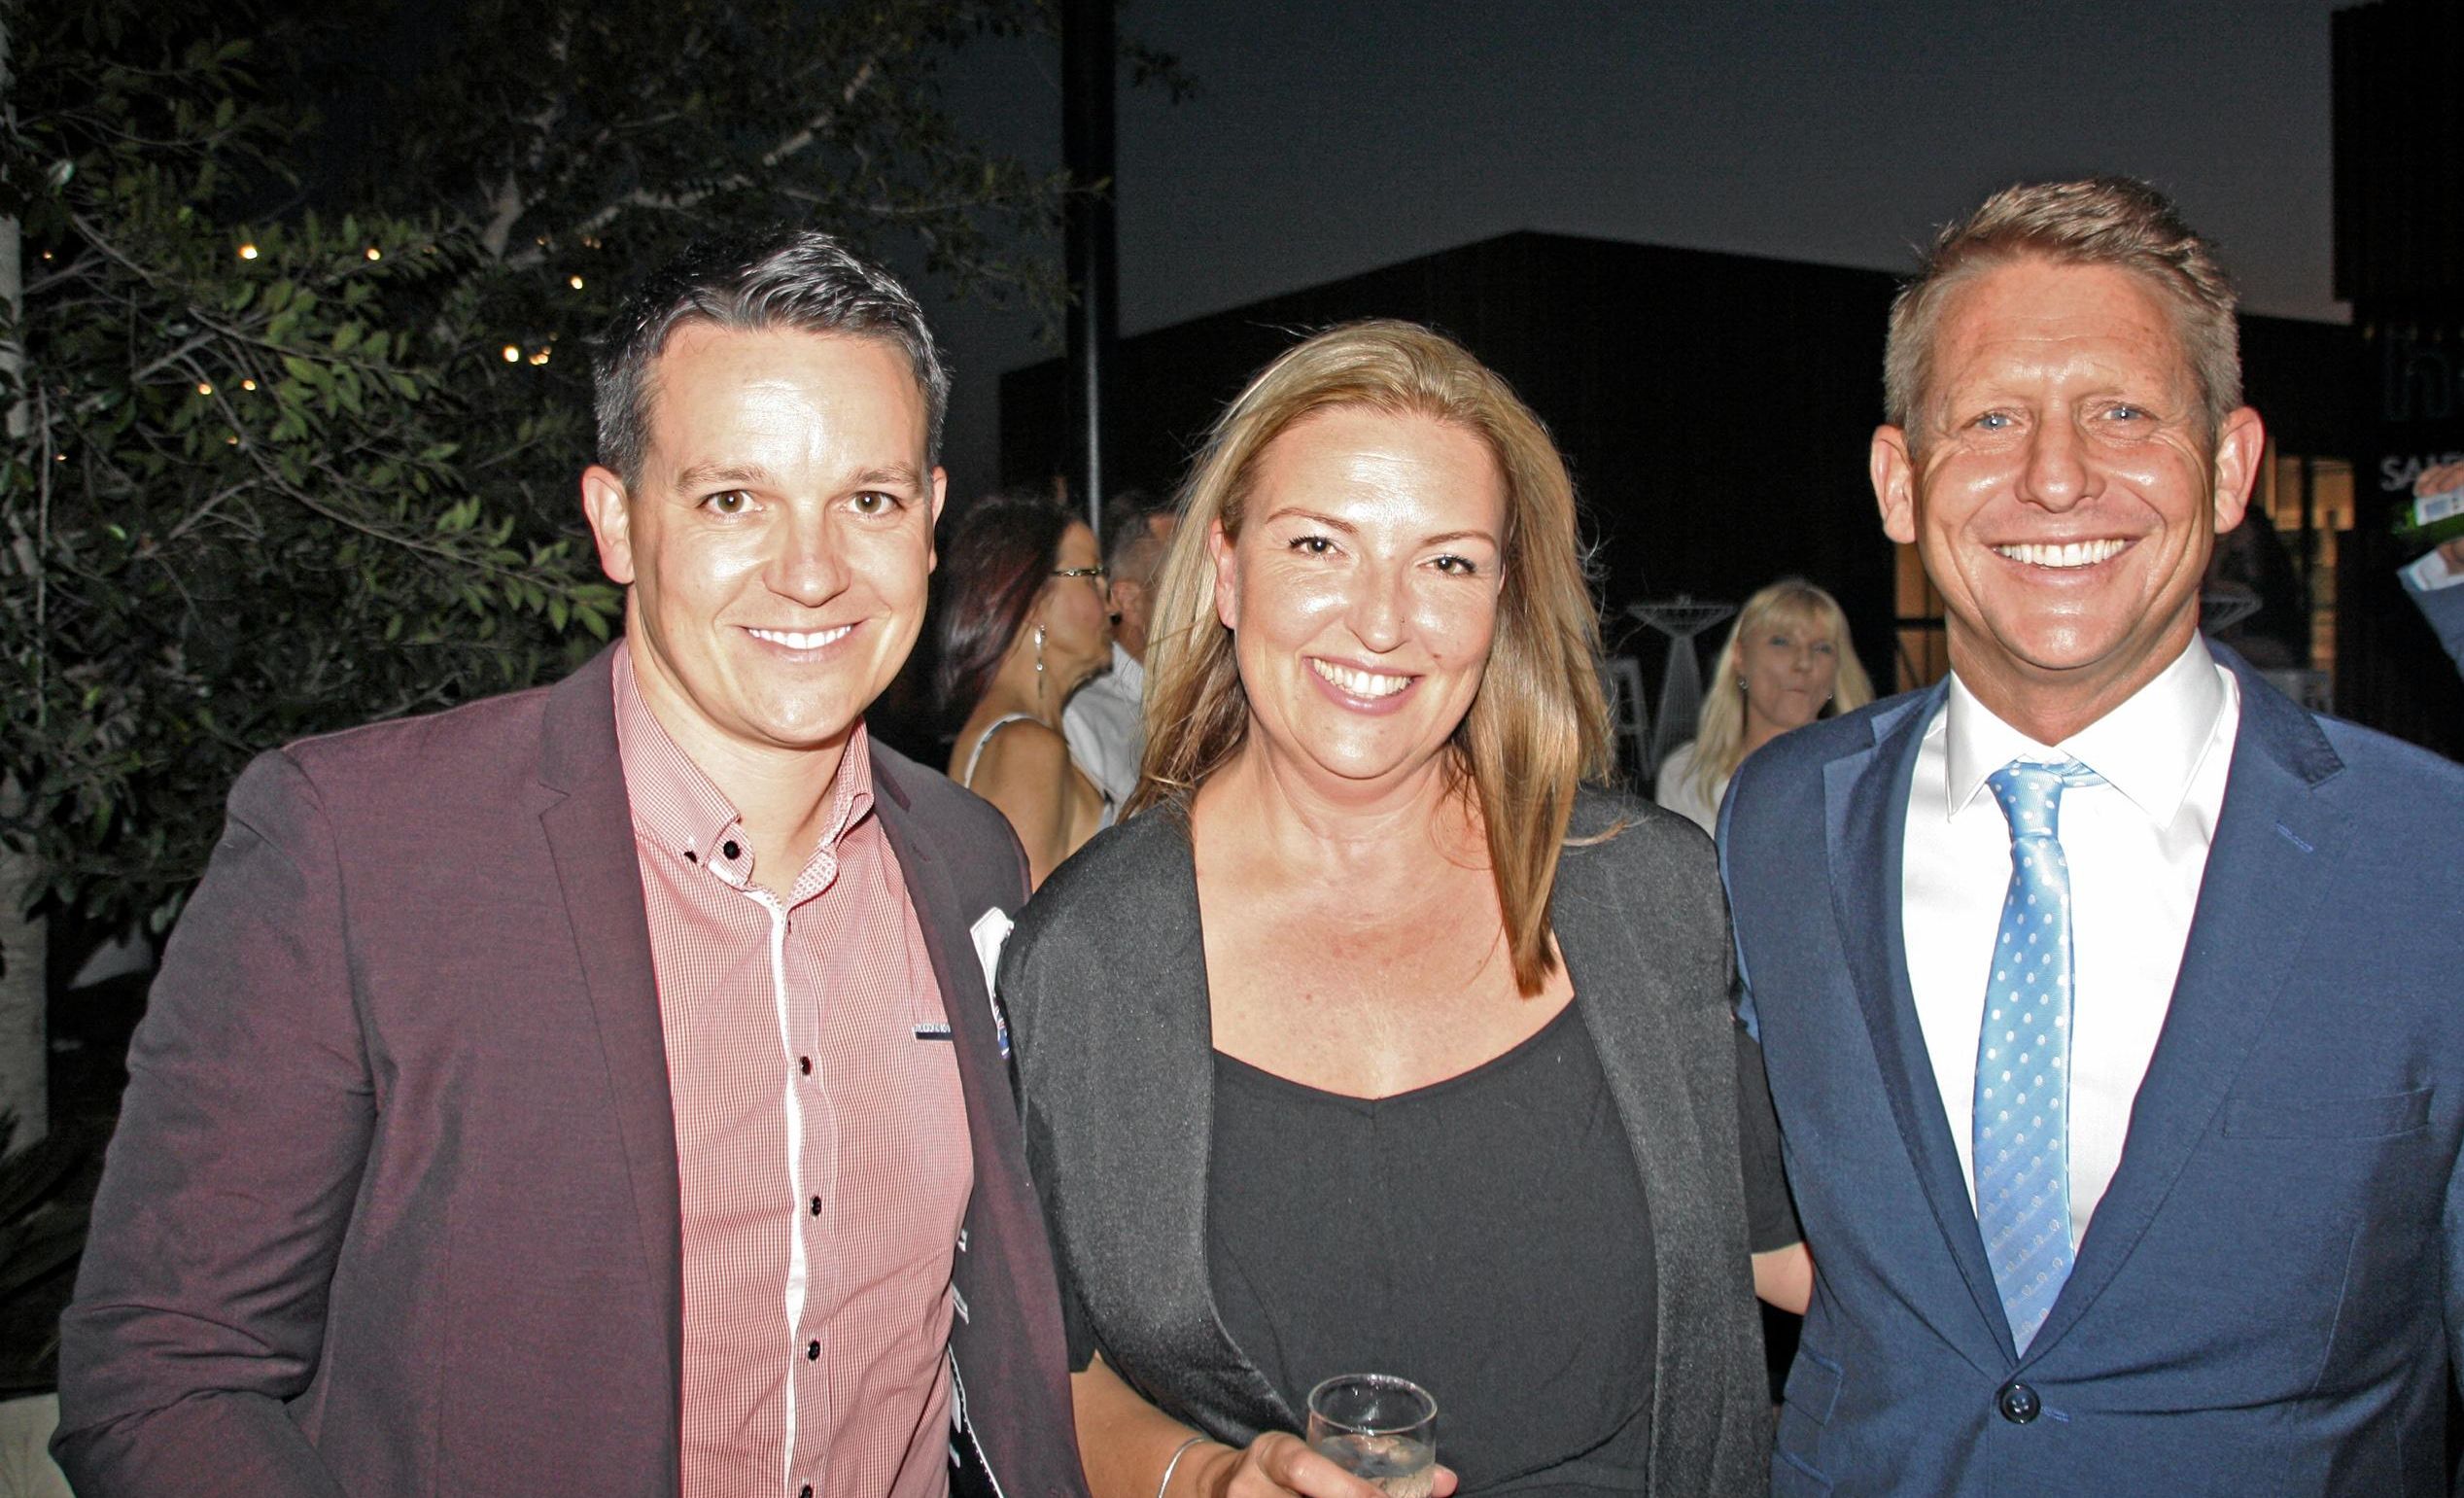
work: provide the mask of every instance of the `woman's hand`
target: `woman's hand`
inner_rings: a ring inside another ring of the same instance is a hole
[[[1815,1267],[1806,1244],[1799,1242],[1785,1248],[1752,1255],[1753,1276],[1756,1297],[1776,1307],[1803,1316],[1809,1308],[1815,1281]]]
[[[1162,1412],[1133,1391],[1098,1354],[1071,1378],[1080,1449],[1093,1498],[1386,1498],[1381,1489],[1352,1475],[1289,1433],[1268,1432],[1241,1448],[1211,1441],[1189,1445],[1175,1466],[1171,1454],[1197,1433]],[[1448,1498],[1458,1487],[1455,1473],[1440,1465],[1435,1469],[1433,1498]]]
[[[1199,1498],[1286,1498],[1296,1494],[1305,1498],[1384,1498],[1383,1489],[1349,1473],[1289,1433],[1270,1432],[1260,1435],[1244,1449],[1213,1445],[1192,1449],[1190,1458],[1199,1461],[1197,1488]],[[1448,1468],[1437,1467],[1433,1498],[1445,1498],[1456,1490],[1457,1479]]]
[[[2414,487],[2415,497],[2425,497],[2464,486],[2464,461],[2433,466],[2417,475]],[[2464,536],[2443,543],[2438,549],[2449,568],[2464,573]]]

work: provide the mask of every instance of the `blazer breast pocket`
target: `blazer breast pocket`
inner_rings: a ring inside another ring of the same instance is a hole
[[[2369,1097],[2229,1097],[2224,1106],[2221,1131],[2226,1137],[2291,1139],[2366,1139],[2391,1137],[2419,1131],[2427,1127],[2433,1089],[2425,1088],[2414,1091]]]

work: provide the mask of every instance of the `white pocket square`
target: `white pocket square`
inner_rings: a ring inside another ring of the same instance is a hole
[[[1009,1031],[995,989],[996,972],[1003,945],[1014,927],[1014,921],[997,906],[987,909],[970,927],[970,936],[982,967],[986,990],[989,998],[1000,1053],[1005,1059],[1010,1053]]]

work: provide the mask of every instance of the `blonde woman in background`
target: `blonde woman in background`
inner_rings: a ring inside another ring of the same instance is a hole
[[[1786,577],[1759,590],[1745,604],[1719,653],[1712,686],[1700,714],[1697,737],[1672,750],[1661,766],[1654,797],[1660,805],[1683,814],[1708,832],[1715,832],[1720,801],[1737,767],[1760,746],[1829,712],[1846,713],[1873,700],[1872,684],[1856,655],[1844,611],[1828,592],[1799,577]]]

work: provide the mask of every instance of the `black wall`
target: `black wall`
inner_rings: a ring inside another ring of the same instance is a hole
[[[1869,668],[1888,680],[1891,609],[1890,549],[1875,527],[1862,456],[1879,409],[1880,348],[1892,278],[1881,273],[1522,231],[1125,339],[1116,366],[1121,411],[1117,454],[1123,481],[1168,494],[1180,481],[1210,422],[1254,372],[1305,331],[1356,317],[1394,316],[1438,326],[1508,379],[1546,423],[1566,454],[1601,554],[1613,643],[1624,629],[1623,604],[1679,592],[1736,601],[1778,575],[1800,573],[1834,590],[1848,611]],[[1042,482],[1062,469],[1062,366],[1055,360],[1002,377],[1003,481]]]
[[[1440,327],[1506,377],[1547,423],[1567,456],[1599,546],[1612,644],[1627,631],[1624,604],[1682,592],[1734,602],[1780,575],[1803,574],[1839,596],[1868,670],[1886,692],[1893,679],[1893,555],[1878,525],[1865,469],[1870,433],[1881,416],[1880,374],[1886,316],[1895,278],[1883,272],[1520,231],[1128,338],[1117,362],[1117,459],[1122,480],[1164,495],[1178,485],[1211,420],[1252,374],[1304,331],[1351,318],[1393,315]],[[2343,327],[2250,317],[2243,333],[2248,391],[2289,451],[2350,455],[2352,333]],[[1002,376],[1002,480],[1042,483],[1064,470],[1063,367],[1058,359]],[[1662,651],[1647,631],[1635,647],[1654,674]]]
[[[2454,84],[2464,73],[2464,8],[2449,0],[2382,0],[2339,12],[2333,17],[2335,267],[2337,295],[2351,299],[2361,358],[2350,391],[2356,429],[2356,532],[2341,555],[2337,708],[2343,714],[2464,759],[2464,688],[2435,636],[2401,590],[2393,570],[2409,558],[2388,534],[2389,517],[2420,467],[2464,453],[2464,113]]]

